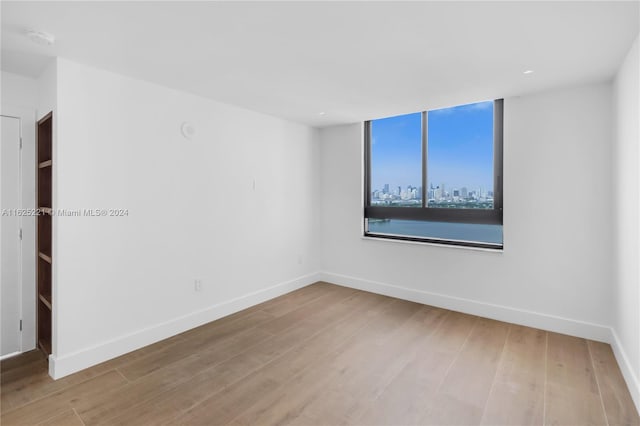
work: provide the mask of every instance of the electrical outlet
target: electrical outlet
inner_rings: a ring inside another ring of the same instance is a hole
[[[195,279],[194,282],[194,290],[195,292],[199,292],[202,291],[202,281],[199,279]]]

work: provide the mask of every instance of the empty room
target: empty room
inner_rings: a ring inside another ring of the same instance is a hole
[[[0,277],[1,281],[0,425],[363,425],[640,425],[640,1],[1,1]]]

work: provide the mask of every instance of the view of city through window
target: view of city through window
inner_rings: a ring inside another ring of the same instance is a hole
[[[493,209],[493,101],[488,101],[427,112],[427,206],[434,208],[452,208]],[[422,122],[421,112],[371,121],[371,204],[380,206],[421,207],[423,194],[422,181]]]

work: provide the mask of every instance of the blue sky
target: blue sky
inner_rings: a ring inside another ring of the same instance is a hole
[[[428,113],[428,183],[433,182],[434,186],[444,183],[448,190],[465,186],[470,189],[482,187],[486,190],[492,190],[493,180],[493,102],[490,101],[437,110],[433,110]],[[421,187],[421,113],[416,113],[372,121],[372,161],[371,165],[373,190],[380,189],[387,183],[392,187],[412,185]]]

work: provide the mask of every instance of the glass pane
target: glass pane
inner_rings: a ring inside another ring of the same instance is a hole
[[[428,113],[428,130],[427,201],[428,207],[445,208],[470,208],[493,209],[493,101],[489,101],[430,111]]]
[[[369,219],[368,233],[377,234],[395,235],[411,237],[483,243],[501,245],[503,244],[502,225],[434,222],[389,219]]]
[[[407,115],[375,120],[371,122],[371,204],[381,206],[422,207],[422,201],[422,123],[421,112]]]

